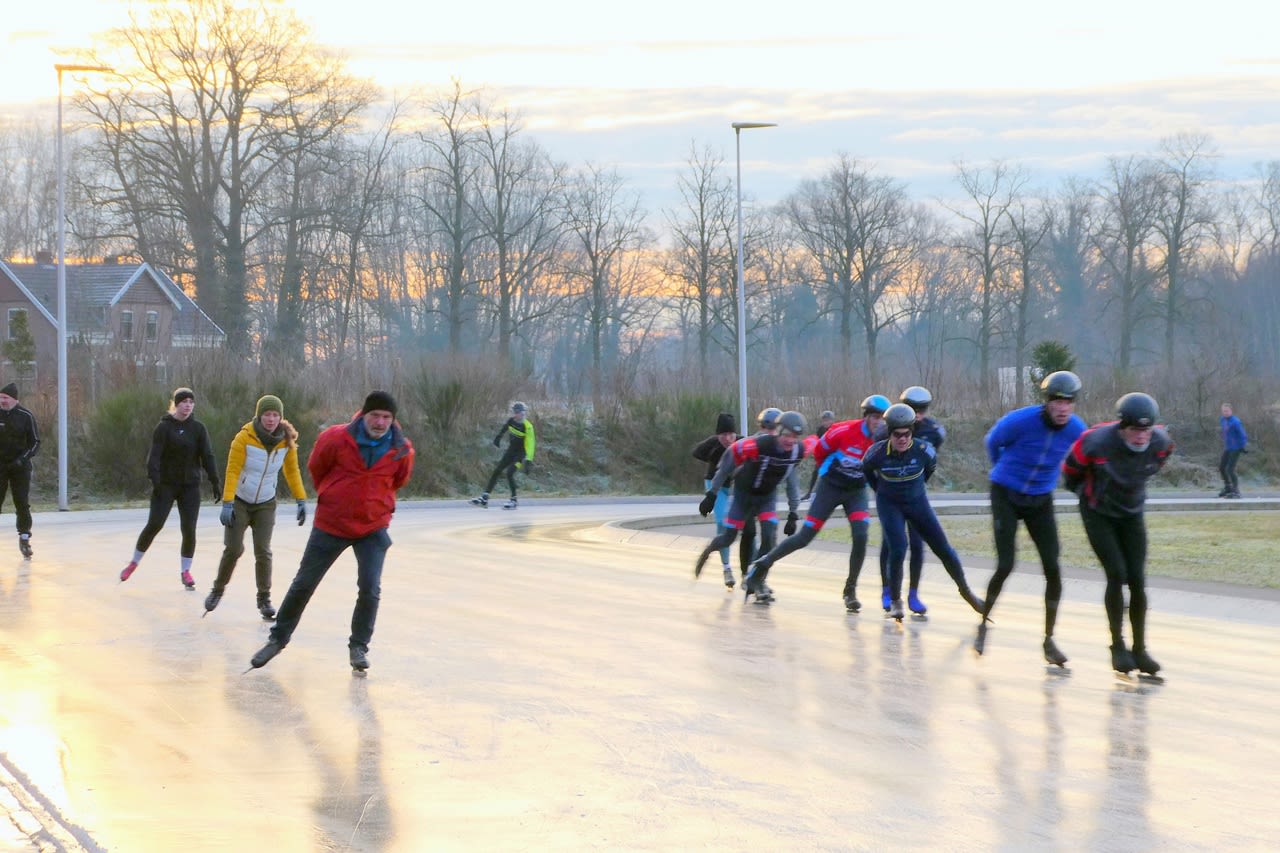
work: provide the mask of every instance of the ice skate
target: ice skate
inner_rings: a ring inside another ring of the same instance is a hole
[[[518,508],[518,500],[516,497],[512,497],[506,502],[501,506],[505,510],[514,510]]]
[[[264,666],[269,662],[283,650],[284,646],[273,639],[252,656],[250,663],[251,668],[260,668]]]
[[[350,664],[354,672],[358,673],[362,673],[368,670],[369,666],[369,662],[365,651],[354,647],[349,647],[349,658]]]
[[[1111,646],[1111,657],[1113,669],[1118,673],[1126,675],[1137,668],[1137,664],[1132,653],[1121,644]]]
[[[1135,666],[1142,674],[1150,676],[1155,676],[1159,671],[1161,667],[1144,649],[1135,649],[1132,652],[1132,656]]]
[[[259,594],[257,598],[257,608],[261,616],[264,621],[273,621],[276,617],[277,611],[273,606],[268,595],[263,594]]]
[[[1068,659],[1056,645],[1052,637],[1046,637],[1043,644],[1043,650],[1046,661],[1060,667],[1064,667]]]
[[[220,602],[224,592],[214,589],[207,596],[204,601],[204,609],[206,614],[216,609]]]
[[[180,576],[183,586],[188,590],[195,590],[195,582],[191,574],[188,570],[182,570]]]
[[[120,581],[123,582],[128,580],[138,567],[138,563],[135,561],[130,561],[120,574]]]
[[[908,598],[908,607],[911,612],[916,615],[922,616],[927,613],[927,606],[919,599],[917,590],[910,588]]]
[[[30,540],[28,536],[19,537],[19,548],[20,552],[25,559],[30,559],[33,555],[33,551],[30,544]]]
[[[987,621],[984,619],[978,627],[973,644],[973,649],[976,654],[980,656],[984,654],[985,648],[985,643],[988,625]]]
[[[771,591],[764,582],[768,569],[753,563],[750,568],[744,580],[744,604],[752,595],[756,595],[756,604],[769,604],[773,602],[774,598]]]
[[[889,617],[901,622],[905,614],[903,603],[902,599],[893,599],[889,612]]]
[[[729,565],[723,565],[723,581],[726,588],[732,590],[736,586],[733,570]]]
[[[483,508],[487,508],[489,496],[488,493],[482,493],[481,495],[470,500],[470,504]]]
[[[695,563],[694,572],[695,581],[699,577],[708,560],[713,552],[712,548],[708,547],[702,551]]]
[[[860,613],[861,605],[857,598],[851,593],[844,595],[843,599],[847,612],[852,613]]]

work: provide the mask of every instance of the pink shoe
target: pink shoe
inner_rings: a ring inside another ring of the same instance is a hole
[[[122,582],[127,581],[138,567],[138,563],[135,561],[130,561],[120,574],[120,581]]]
[[[181,573],[181,580],[186,589],[190,590],[194,590],[195,586],[194,580],[190,572],[184,569]]]

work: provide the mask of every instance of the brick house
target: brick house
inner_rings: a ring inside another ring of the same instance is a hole
[[[109,261],[95,264],[67,264],[68,349],[88,350],[90,364],[100,370],[114,362],[140,376],[163,382],[176,355],[194,350],[223,347],[226,334],[163,272],[146,263]],[[29,385],[47,385],[57,381],[57,267],[49,253],[39,253],[35,263],[0,262],[0,333],[6,341],[13,336],[15,314],[23,311],[35,345],[35,363],[29,366],[11,365],[6,359],[0,371],[6,379],[18,379]],[[69,354],[69,370],[78,364]]]

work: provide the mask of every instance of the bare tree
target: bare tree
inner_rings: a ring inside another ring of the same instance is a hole
[[[978,325],[975,342],[979,353],[980,394],[984,403],[991,400],[991,352],[997,332],[996,319],[1003,309],[1003,304],[997,292],[997,277],[1001,267],[1007,263],[1007,236],[1003,231],[1007,213],[1027,182],[1027,178],[1020,168],[1001,161],[994,161],[985,168],[968,166],[963,162],[956,163],[957,180],[973,207],[950,208],[968,227],[962,234],[958,249],[978,271],[977,292],[975,301]]]
[[[1071,177],[1066,180],[1059,191],[1048,203],[1046,210],[1049,227],[1046,237],[1049,272],[1055,285],[1056,300],[1050,311],[1051,318],[1057,321],[1055,334],[1079,351],[1087,340],[1090,324],[1085,322],[1094,252],[1091,236],[1093,210],[1096,203],[1096,191],[1081,180]]]
[[[1020,196],[1005,211],[1009,232],[1009,247],[1014,257],[1018,280],[1010,295],[1010,303],[1013,313],[1014,354],[1013,363],[1017,374],[1015,397],[1015,405],[1021,406],[1024,400],[1026,383],[1022,381],[1022,369],[1027,359],[1029,348],[1029,334],[1035,302],[1040,289],[1036,274],[1043,268],[1039,256],[1051,226],[1051,220],[1044,205],[1031,206]]]
[[[186,245],[174,252],[174,263],[190,257],[198,298],[225,329],[234,348],[243,350],[248,344],[246,288],[253,210],[272,174],[298,149],[314,146],[353,121],[367,102],[367,90],[347,77],[340,64],[309,43],[306,27],[290,12],[264,0],[240,5],[214,0],[164,0],[149,7],[149,16],[115,32],[115,39],[129,59],[129,66],[115,65],[130,85],[80,95],[76,105],[95,117],[104,138],[99,161],[114,175],[115,185],[103,188],[103,201],[115,208],[145,254],[156,248],[148,233],[155,217],[181,221]]]
[[[732,323],[725,317],[735,309],[736,273],[734,247],[736,216],[732,180],[723,171],[723,158],[709,147],[699,151],[691,147],[686,170],[677,177],[677,188],[684,206],[664,213],[674,245],[668,255],[666,273],[676,287],[676,303],[688,306],[694,316],[693,331],[696,338],[698,373],[704,384],[707,380],[709,359],[716,328],[736,326],[736,318]]]
[[[1093,240],[1111,280],[1106,308],[1114,308],[1111,314],[1116,323],[1118,338],[1117,365],[1121,374],[1128,374],[1132,366],[1139,327],[1145,318],[1153,280],[1147,257],[1159,203],[1160,184],[1154,164],[1145,158],[1130,157],[1125,159],[1109,158],[1107,166],[1107,176],[1100,188],[1102,218]]]
[[[1188,296],[1185,278],[1189,264],[1213,233],[1215,216],[1209,189],[1214,177],[1211,162],[1215,157],[1208,136],[1201,134],[1181,134],[1161,141],[1161,158],[1156,165],[1160,188],[1153,227],[1159,238],[1165,277],[1164,306],[1164,358],[1168,380],[1174,377],[1175,352]]]

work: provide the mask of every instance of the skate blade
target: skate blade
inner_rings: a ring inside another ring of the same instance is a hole
[[[367,678],[368,674],[368,669],[362,669],[352,668],[352,676],[355,678]]]
[[[922,613],[911,613],[910,617],[912,621],[921,622],[927,622],[928,618],[926,614]]]
[[[1059,665],[1048,663],[1045,666],[1045,674],[1050,676],[1061,677],[1070,677],[1073,671],[1064,664]]]

